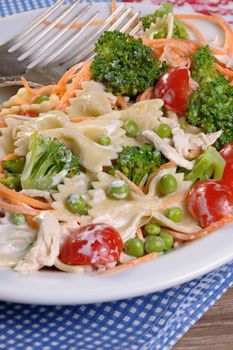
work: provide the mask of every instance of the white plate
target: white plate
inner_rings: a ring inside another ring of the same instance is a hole
[[[0,269],[0,276],[1,283],[0,290],[0,299],[6,301],[42,304],[76,304],[100,302],[115,300],[137,296],[165,289],[187,281],[208,272],[229,261],[233,258],[233,240],[230,235],[233,234],[232,230],[233,226],[230,225],[206,237],[160,257],[159,259],[107,276],[85,275],[78,275],[52,271],[42,271],[28,275],[22,275],[7,269]],[[35,16],[39,14],[37,10],[32,12],[23,14],[2,19],[0,22],[0,44],[8,39]],[[207,25],[199,22],[199,26],[208,34],[209,39],[214,37],[216,33],[216,28],[212,25]],[[143,12],[151,12],[155,9],[150,4],[145,8],[145,4],[134,4],[134,8]],[[99,4],[93,4],[93,8],[98,7],[102,15],[106,15],[109,10],[109,4]],[[9,91],[0,92],[1,99],[5,98]],[[190,12],[190,8],[186,7],[185,9],[179,9],[179,12]]]

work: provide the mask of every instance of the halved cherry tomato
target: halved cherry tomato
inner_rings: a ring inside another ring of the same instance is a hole
[[[232,203],[233,201],[233,142],[232,142],[224,145],[220,152],[221,156],[225,159],[226,163],[222,179],[227,186],[229,186],[229,190],[231,191],[232,195]]]
[[[189,194],[188,199],[188,207],[190,211],[195,218],[200,221],[202,227],[207,227],[212,223],[218,221],[231,212],[232,207],[231,204],[231,197],[228,186],[222,181],[216,180],[207,180],[197,183],[192,189]]]
[[[233,142],[231,142],[226,144],[225,144],[223,148],[220,151],[221,156],[227,161],[230,159],[233,159]]]
[[[156,98],[160,98],[164,101],[164,105],[166,108],[178,113],[182,113],[186,112],[188,105],[189,81],[189,76],[187,68],[174,68],[170,69],[160,78],[155,87],[155,94]]]
[[[112,227],[109,225],[100,223],[98,224],[93,224],[78,228],[73,231],[67,238],[63,244],[61,248],[59,258],[63,263],[71,265],[91,265],[97,267],[106,265],[110,263],[117,262],[121,253],[123,249],[123,243],[120,234]]]

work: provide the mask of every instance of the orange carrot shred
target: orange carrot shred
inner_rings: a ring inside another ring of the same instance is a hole
[[[33,220],[33,216],[31,215],[27,215],[29,214],[25,215],[25,218],[29,226],[30,226],[34,229],[36,229],[38,226],[38,224]]]
[[[30,87],[28,81],[23,77],[21,77],[22,82],[25,88],[30,94],[34,95],[35,94],[35,90]]]
[[[11,160],[17,158],[18,158],[18,154],[17,156],[15,153],[11,153],[7,155],[2,158],[2,161]]]
[[[109,270],[99,271],[96,273],[99,275],[107,275],[114,272],[119,272],[131,267],[142,264],[143,263],[151,261],[160,256],[160,254],[158,253],[151,253],[149,254],[144,256],[140,258],[135,259],[127,263],[119,265],[113,268],[107,269]]]
[[[69,101],[69,99],[73,97],[74,94],[76,89],[81,89],[82,87],[82,82],[87,81],[89,81],[91,78],[91,70],[90,72],[91,62],[89,61],[87,61],[76,75],[71,84],[68,88],[65,93],[56,107],[56,108],[61,110],[64,111],[68,105]]]
[[[198,39],[202,42],[205,42],[205,39],[202,33],[198,30],[196,26],[183,20],[180,21],[186,26],[184,27],[186,27],[192,31],[195,35],[197,38]]]
[[[222,67],[221,65],[216,63],[216,67],[219,72],[224,75],[228,78],[232,79],[233,77],[233,70],[231,70],[227,68]]]
[[[0,195],[5,196],[12,202],[19,201],[23,203],[27,204],[33,207],[41,209],[48,210],[52,209],[50,205],[41,201],[31,198],[13,190],[12,190],[1,184],[0,185]]]

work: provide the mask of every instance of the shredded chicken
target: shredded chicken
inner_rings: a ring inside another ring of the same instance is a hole
[[[43,216],[39,216],[36,218],[40,226],[36,241],[31,249],[18,264],[13,268],[17,271],[24,273],[32,272],[36,271],[40,269],[44,266],[53,266],[55,263],[55,261],[59,254],[60,241],[61,237],[61,228],[56,218],[53,213],[49,212]]]
[[[180,156],[186,159],[191,159],[205,151],[208,146],[213,145],[220,136],[221,136],[222,132],[221,130],[213,133],[206,134],[202,132],[195,133],[187,132],[182,129],[178,120],[175,113],[169,116],[169,118],[164,117],[160,117],[159,120],[160,123],[164,123],[170,126],[173,135],[170,144],[172,144]],[[167,139],[162,140],[168,144]]]
[[[52,203],[53,201],[51,196],[49,192],[48,191],[44,191],[32,189],[26,189],[19,191],[24,195],[34,198],[34,197],[39,198],[44,198],[48,203]]]
[[[165,157],[171,161],[173,161],[179,166],[185,168],[189,170],[193,168],[194,164],[194,161],[190,161],[186,159],[179,154],[176,149],[167,143],[154,132],[149,130],[145,130],[142,134],[148,138],[154,145]]]

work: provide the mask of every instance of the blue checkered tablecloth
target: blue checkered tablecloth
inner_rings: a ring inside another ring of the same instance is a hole
[[[0,349],[13,350],[91,350],[164,350],[171,349],[177,341],[214,303],[233,283],[233,263],[224,266],[202,277],[177,287],[145,296],[121,301],[99,304],[76,306],[42,306],[17,304],[0,302]],[[0,17],[51,5],[54,0],[0,0]]]

